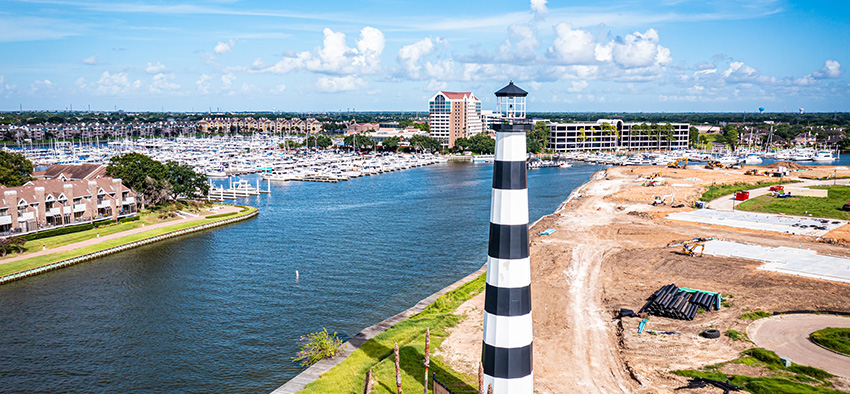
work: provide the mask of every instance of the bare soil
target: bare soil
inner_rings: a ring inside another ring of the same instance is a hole
[[[563,204],[562,210],[539,221],[531,230],[532,292],[533,301],[535,393],[669,393],[686,384],[686,379],[670,374],[671,370],[696,368],[733,359],[742,351],[755,346],[747,340],[734,341],[725,335],[718,339],[705,339],[697,334],[708,328],[745,332],[749,321],[738,318],[747,311],[760,310],[771,312],[810,310],[850,312],[850,285],[758,270],[759,261],[708,256],[692,257],[679,254],[681,248],[667,248],[668,243],[699,237],[710,237],[773,246],[806,247],[825,254],[850,257],[850,248],[809,237],[686,223],[662,219],[667,213],[677,210],[668,206],[652,207],[651,197],[667,189],[684,199],[696,199],[705,187],[714,182],[760,181],[765,177],[743,176],[743,170],[708,170],[692,166],[685,170],[669,170],[661,167],[613,168],[577,190],[578,198]],[[619,308],[638,310],[655,290],[669,283],[727,294],[728,308],[698,314],[692,322],[651,316],[646,330],[677,331],[679,335],[636,334],[640,318],[617,319]],[[443,343],[441,353],[453,367],[474,376],[477,372],[482,334],[483,295],[467,302],[459,311],[467,316]],[[660,171],[668,186],[660,188],[646,187],[639,177]],[[547,227],[558,231],[549,236],[536,235]],[[847,380],[838,379],[835,387],[847,387]],[[704,389],[687,391],[695,394],[715,391]]]

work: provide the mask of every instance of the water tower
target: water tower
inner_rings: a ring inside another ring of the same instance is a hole
[[[765,110],[765,108],[763,107],[759,107],[758,109],[760,114],[763,114]]]
[[[529,246],[528,239],[528,200],[526,170],[526,133],[532,129],[531,122],[526,119],[526,92],[512,83],[495,93],[497,100],[497,110],[502,116],[502,121],[492,126],[496,132],[496,142],[491,203],[489,243],[487,266],[482,361],[484,373],[484,387],[491,385],[495,394],[533,394],[532,355],[532,331]]]

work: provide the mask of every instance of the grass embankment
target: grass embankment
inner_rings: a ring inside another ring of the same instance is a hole
[[[830,379],[835,376],[823,370],[807,366],[798,365],[784,366],[780,357],[773,352],[762,348],[755,348],[743,352],[739,358],[728,362],[707,366],[699,370],[684,370],[672,371],[677,375],[687,377],[698,377],[724,381],[728,379],[729,383],[742,387],[747,391],[758,394],[838,394],[842,392],[833,389]],[[721,370],[729,363],[734,364],[742,364],[758,368],[761,372],[758,377],[722,373]]]
[[[134,234],[67,251],[48,254],[6,263],[0,264],[0,276],[16,273],[71,258],[76,257],[154,236],[195,226],[209,223],[250,212],[257,209],[253,207],[243,207],[242,211],[224,215],[214,215],[210,217],[198,220],[180,223]],[[39,245],[54,242],[51,238],[62,238],[55,241],[57,246],[69,244],[68,239],[74,239],[78,242],[94,238],[99,231],[101,236],[118,232],[114,231],[107,233],[103,231],[107,229],[118,228],[122,231],[140,227],[142,223],[138,221],[113,226],[103,227],[78,233],[67,234],[55,237],[40,239],[33,242]],[[81,234],[89,234],[82,238]]]
[[[845,203],[850,202],[850,186],[813,186],[812,189],[828,189],[828,197],[798,197],[778,198],[766,195],[750,199],[737,205],[736,209],[758,212],[773,213],[779,213],[798,216],[808,216],[846,220],[850,220],[850,211],[843,211],[842,208]]]
[[[448,335],[446,329],[457,324],[462,317],[451,313],[465,301],[482,292],[485,287],[485,273],[476,279],[440,297],[420,313],[394,325],[386,331],[367,341],[347,358],[315,381],[307,385],[300,393],[363,392],[366,373],[372,367],[374,383],[373,393],[396,393],[395,372],[393,351],[394,343],[399,343],[400,363],[403,392],[423,392],[425,329],[431,328],[431,354],[429,374],[436,373],[437,378],[456,394],[469,393],[477,393],[477,377],[472,377],[452,370],[441,357],[432,355]]]
[[[818,344],[822,346],[840,353],[850,356],[850,328],[824,328],[826,329],[818,330],[811,334],[811,339]]]
[[[731,184],[718,184],[709,186],[699,199],[701,201],[707,202],[723,196],[728,195],[740,190],[748,190],[775,185],[782,184],[795,183],[800,181],[791,181],[786,180],[782,181],[760,181],[756,183],[751,183],[739,182]]]

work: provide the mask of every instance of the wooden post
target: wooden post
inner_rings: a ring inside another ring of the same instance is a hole
[[[402,394],[401,379],[400,367],[399,360],[399,350],[397,341],[394,346],[395,367],[396,373],[396,377],[397,393]]]
[[[487,394],[493,394],[493,392],[492,385],[488,384],[488,387]]]
[[[372,390],[372,386],[373,384],[372,379],[373,375],[372,368],[370,368],[367,372],[364,387],[364,394],[370,394]]]
[[[480,361],[479,363],[478,376],[478,394],[485,394],[484,390],[483,381],[483,367]]]
[[[430,363],[429,349],[430,345],[430,328],[426,328],[425,350],[424,373],[424,394],[428,394],[428,375]]]

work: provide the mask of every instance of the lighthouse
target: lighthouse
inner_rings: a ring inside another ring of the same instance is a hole
[[[486,280],[482,363],[484,374],[484,388],[491,384],[494,394],[533,394],[532,328],[528,228],[528,199],[526,169],[526,133],[533,127],[526,117],[526,92],[511,82],[496,93],[497,111],[503,118],[495,125],[496,139],[490,217],[489,242]]]

